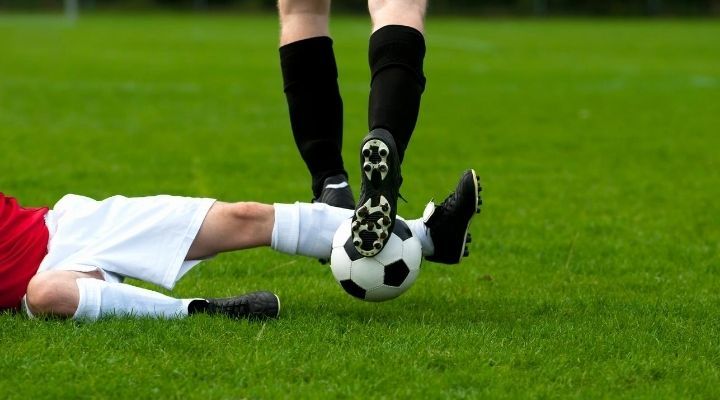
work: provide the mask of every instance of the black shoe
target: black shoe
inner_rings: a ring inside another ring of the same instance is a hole
[[[200,312],[210,314],[221,314],[233,318],[263,319],[270,318],[277,318],[280,311],[280,302],[278,297],[273,293],[266,291],[260,291],[234,297],[222,298],[211,298],[204,300],[195,300],[191,302],[188,308],[189,315]]]
[[[328,177],[323,181],[323,188],[319,197],[312,200],[312,202],[324,203],[331,206],[349,209],[355,209],[355,203],[353,194],[345,176],[341,174]]]
[[[397,210],[397,201],[399,193],[399,188],[402,182],[399,155],[393,137],[386,129],[374,129],[362,141],[360,158],[362,182],[360,196],[356,211],[352,218],[353,245],[362,256],[371,257],[380,252],[388,241],[394,226]]]
[[[434,247],[434,254],[425,258],[430,261],[448,264],[458,264],[463,257],[470,253],[465,244],[470,242],[468,231],[473,215],[479,213],[482,202],[480,195],[481,190],[479,179],[474,170],[470,169],[463,174],[455,190],[438,207],[431,201],[424,212],[423,219],[430,232]]]

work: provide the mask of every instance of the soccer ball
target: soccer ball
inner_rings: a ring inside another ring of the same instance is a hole
[[[420,241],[414,236],[405,222],[397,218],[392,234],[382,251],[373,257],[364,257],[355,248],[352,241],[351,226],[351,219],[344,221],[337,230],[334,236],[330,262],[334,277],[347,293],[357,298],[367,301],[379,302],[395,298],[410,288],[418,276],[422,259],[422,253]]]

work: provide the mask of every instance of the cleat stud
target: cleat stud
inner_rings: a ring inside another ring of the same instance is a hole
[[[382,220],[383,225],[388,226],[389,226],[391,222],[389,217],[388,216],[384,216]]]
[[[465,243],[471,243],[472,241],[472,237],[470,233],[468,233],[466,237],[466,239]]]
[[[381,238],[379,239],[385,239],[387,238],[387,234],[386,232],[382,232],[379,237]]]
[[[369,163],[365,163],[363,166],[363,170],[366,172],[370,172],[372,169],[372,165]]]
[[[381,207],[382,211],[384,212],[388,212],[389,208],[389,205],[387,204],[383,204]]]
[[[386,149],[382,149],[379,151],[379,155],[382,157],[386,157],[388,155],[388,151]]]
[[[479,214],[481,211],[482,210],[478,207],[476,210],[476,214]]]
[[[468,257],[469,255],[469,249],[466,247],[465,246],[463,253],[463,257]]]
[[[374,243],[373,247],[378,250],[382,248],[382,244],[378,242],[377,242],[375,243]]]
[[[356,241],[353,241],[354,246],[359,246],[363,243],[359,240],[354,240]]]
[[[367,148],[363,149],[362,153],[364,157],[370,157],[371,153],[372,152],[368,149]]]
[[[388,167],[384,164],[382,165],[380,165],[379,169],[381,173],[386,173],[388,171]]]

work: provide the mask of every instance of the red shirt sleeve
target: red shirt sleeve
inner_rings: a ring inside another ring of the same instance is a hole
[[[34,276],[47,252],[49,233],[45,223],[45,217],[49,208],[22,208],[15,199],[0,193],[0,309],[19,309],[20,302],[26,291],[30,279]]]

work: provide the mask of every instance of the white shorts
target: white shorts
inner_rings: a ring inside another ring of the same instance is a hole
[[[192,198],[162,195],[149,197],[131,198],[116,196],[100,201],[72,194],[63,197],[46,216],[46,224],[50,233],[48,252],[38,269],[38,273],[53,270],[68,270],[84,272],[100,270],[109,282],[120,282],[126,277],[138,279],[172,289],[178,280],[200,261],[185,261],[186,256],[210,208],[216,200],[207,198]]]

